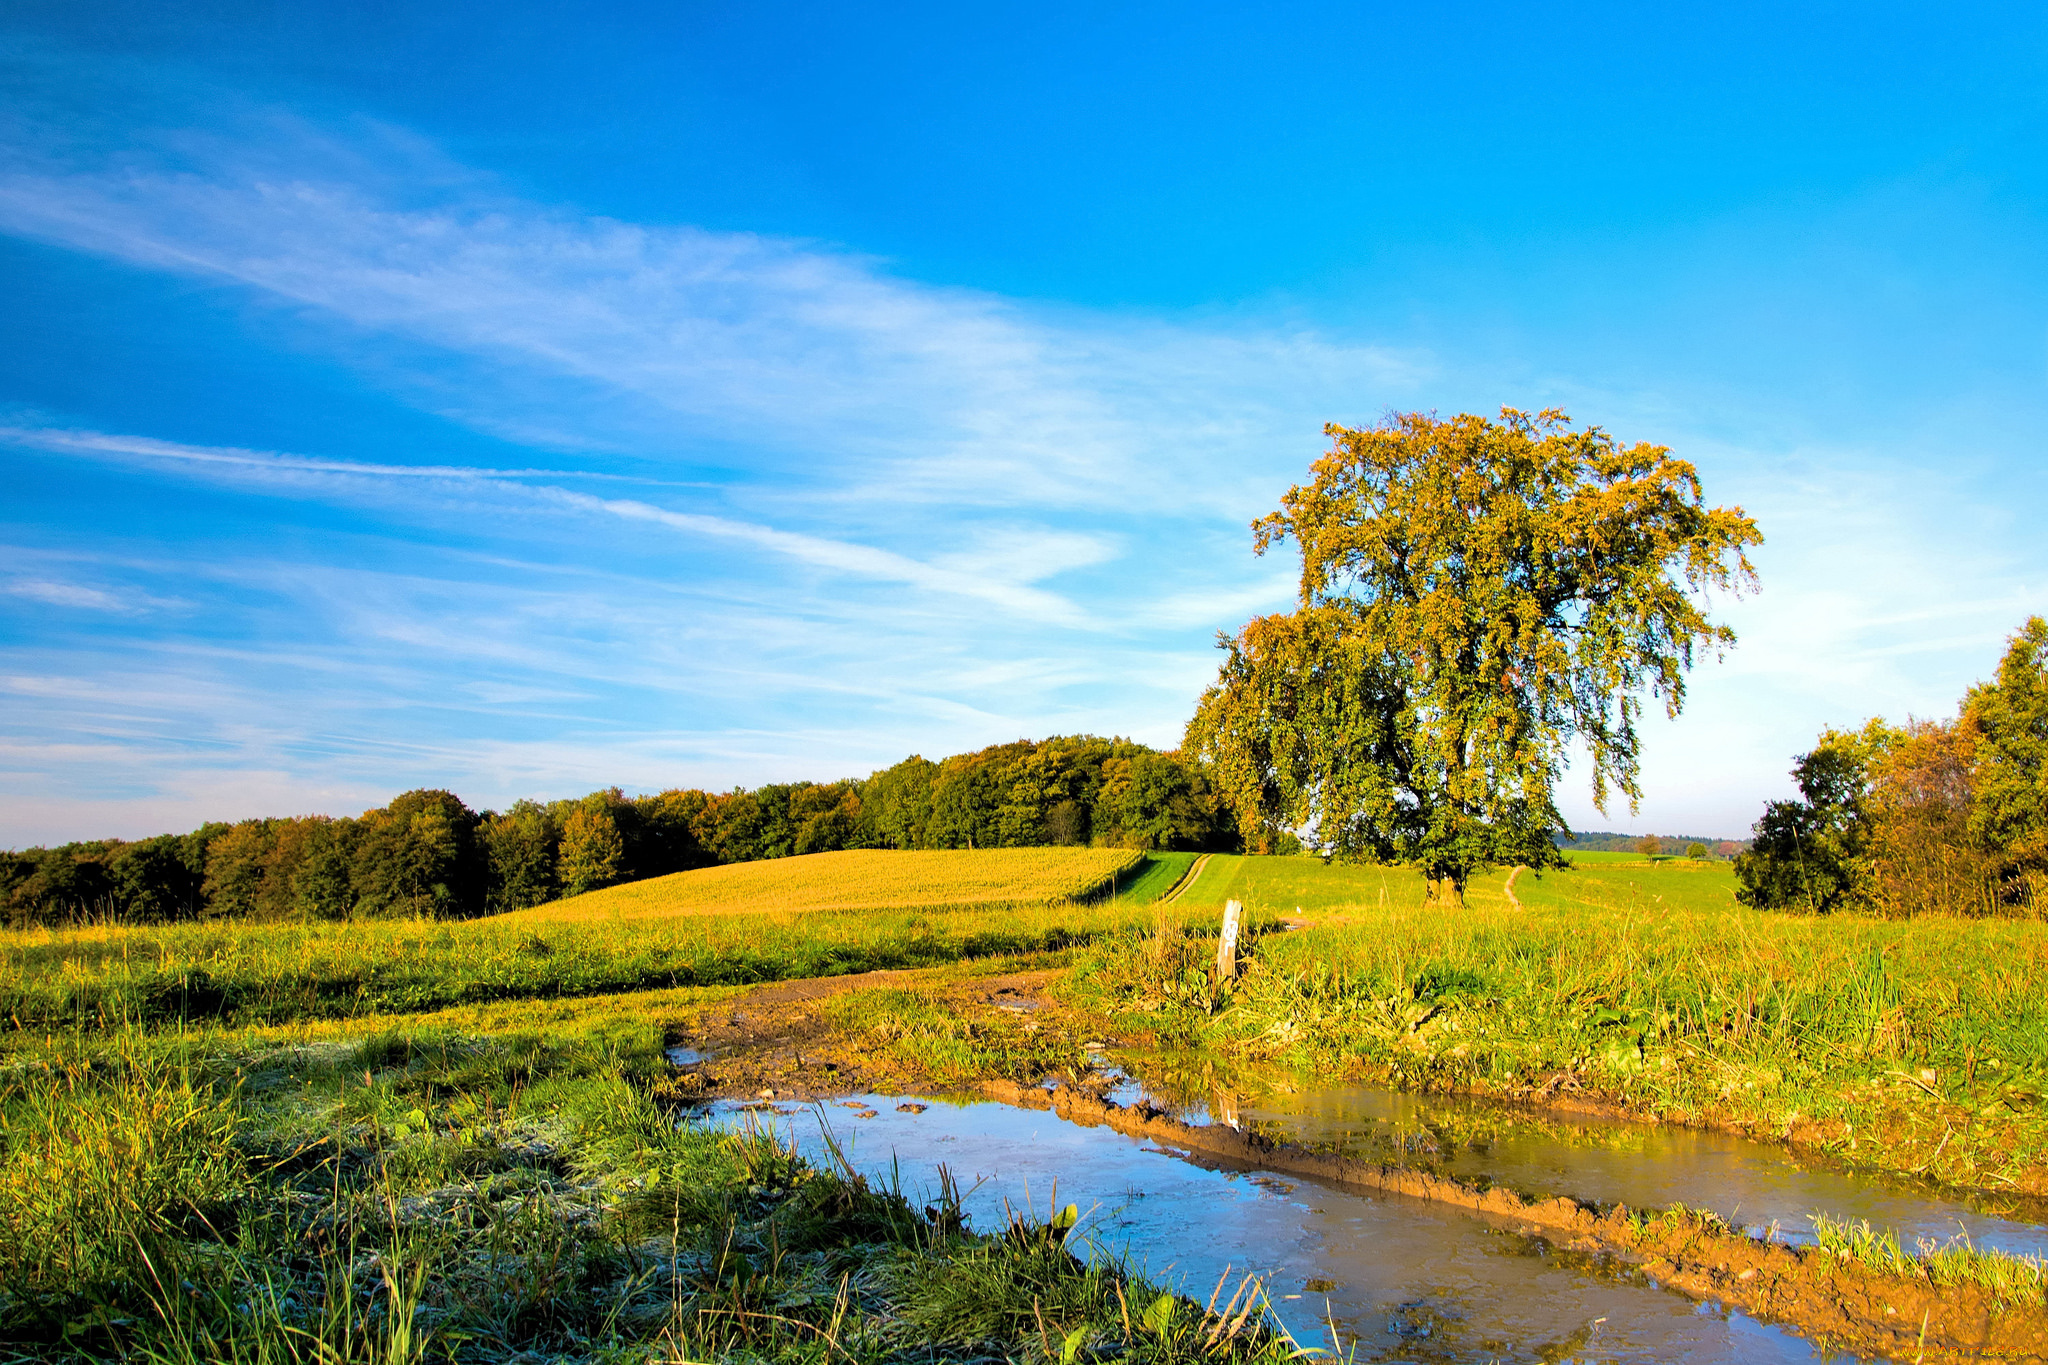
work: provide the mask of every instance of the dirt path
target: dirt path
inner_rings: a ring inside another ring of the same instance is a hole
[[[1051,1008],[1043,993],[1061,969],[1042,969],[962,978],[956,966],[913,970],[889,970],[775,983],[705,1008],[687,1020],[674,1042],[697,1053],[700,1060],[673,1079],[675,1095],[687,1099],[759,1099],[812,1101],[866,1092],[892,1092],[935,1085],[935,1078],[871,1035],[872,1022],[846,1015],[841,998],[870,989],[913,992],[959,1018],[967,1034],[1032,1036],[1046,1028],[1037,1017]]]
[[[1204,853],[1190,867],[1187,873],[1159,899],[1158,904],[1169,904],[1179,899],[1199,878],[1213,855]]]

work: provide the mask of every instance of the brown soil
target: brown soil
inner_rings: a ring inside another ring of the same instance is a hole
[[[954,968],[869,972],[776,983],[708,1008],[687,1023],[677,1043],[697,1050],[707,1060],[678,1074],[669,1085],[674,1098],[811,1102],[860,1093],[894,1093],[933,1086],[939,1079],[908,1067],[888,1050],[847,1035],[822,1008],[835,997],[853,991],[881,988],[912,989],[939,996],[957,1013],[991,1030],[1038,1031],[1052,1014],[1042,992],[1058,971],[1040,970],[961,980]]]
[[[1657,1282],[1704,1300],[1719,1302],[1861,1354],[1927,1361],[2048,1361],[2048,1308],[2003,1306],[1978,1286],[1938,1287],[1925,1281],[1884,1274],[1821,1252],[1756,1241],[1687,1215],[1639,1220],[1622,1207],[1606,1212],[1564,1198],[1533,1203],[1506,1189],[1487,1190],[1399,1165],[1362,1162],[1267,1139],[1222,1125],[1190,1126],[1146,1105],[1128,1109],[1063,1084],[1050,1090],[998,1079],[984,1083],[983,1092],[1004,1103],[1048,1111],[1083,1126],[1103,1126],[1220,1164],[1310,1178],[1338,1186],[1421,1199],[1460,1208],[1526,1235],[1541,1235],[1574,1251],[1611,1253],[1639,1265]]]

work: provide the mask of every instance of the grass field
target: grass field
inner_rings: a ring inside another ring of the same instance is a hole
[[[967,1230],[946,1196],[924,1210],[844,1169],[810,1167],[766,1136],[683,1123],[656,1096],[665,1077],[661,1029],[616,999],[608,1008],[508,1021],[487,1034],[424,1018],[329,1042],[332,1025],[233,1038],[174,1031],[119,1036],[92,1050],[0,1072],[0,1333],[5,1359],[331,1365],[530,1361],[857,1361],[1045,1358],[1046,1342],[1155,1362],[1287,1360],[1292,1344],[1254,1315],[1226,1337],[1217,1317],[1098,1256],[1086,1264],[1066,1251],[1067,1226],[1022,1216],[1010,1229]]]
[[[1238,899],[1249,911],[1285,916],[1296,912],[1356,915],[1420,906],[1429,895],[1425,882],[1413,868],[1324,864],[1319,858],[1214,855],[1176,904],[1189,909],[1218,910],[1227,899]],[[1696,910],[1735,904],[1732,864],[1680,859],[1645,860],[1638,854],[1572,854],[1574,868],[1537,875],[1524,871],[1516,880],[1515,895],[1526,904],[1574,902],[1609,904],[1644,876],[1651,895],[1669,896]],[[1473,905],[1502,903],[1508,869],[1491,869],[1474,875],[1467,894]]]
[[[796,911],[763,909],[630,920],[589,918],[557,922],[499,918],[460,923],[404,921],[345,924],[217,925],[22,931],[0,934],[0,1020],[14,1026],[0,1038],[8,1047],[50,1030],[106,1031],[128,1025],[210,1020],[253,1023],[417,1012],[477,1002],[553,998],[698,985],[731,985],[890,968],[917,967],[999,954],[1057,951],[1142,921],[1146,912],[1126,898],[1089,903],[1021,902],[961,907]]]
[[[1173,904],[1182,911],[1219,912],[1226,900],[1237,899],[1253,914],[1290,915],[1297,907],[1305,911],[1358,910],[1421,900],[1425,889],[1421,877],[1411,869],[1328,865],[1314,857],[1267,857],[1219,854],[1211,857],[1199,876]]]
[[[1149,905],[1172,890],[1202,855],[1190,852],[1157,852],[1146,854],[1143,859],[1120,878],[1117,887],[1117,897],[1135,905]]]
[[[1154,1361],[1281,1359],[1292,1345],[1251,1318],[1219,1343],[1215,1318],[1126,1272],[1110,1257],[1083,1264],[1065,1251],[1065,1230],[1024,1219],[1008,1236],[975,1236],[941,1203],[924,1212],[844,1171],[810,1168],[769,1141],[678,1124],[664,1046],[681,1022],[751,982],[971,961],[970,972],[1059,965],[1074,947],[1144,920],[1146,888],[1186,866],[1118,851],[1003,852],[957,856],[799,859],[710,877],[640,907],[451,923],[235,924],[0,934],[0,1139],[0,1357],[202,1362],[789,1360],[1039,1358],[1049,1342]],[[918,993],[884,990],[827,1007],[845,1029],[962,1076],[1066,1053],[1022,1022],[965,1031]]]
[[[1075,998],[1181,1040],[1337,1073],[1361,1067],[1403,1084],[1611,1099],[1632,1111],[1694,1121],[1731,1122],[1821,1143],[1855,1161],[1963,1184],[2048,1192],[2048,923],[2010,920],[1811,918],[1738,906],[1730,865],[1674,859],[1652,863],[1626,856],[1516,880],[1517,909],[1502,895],[1503,870],[1473,878],[1462,911],[1426,905],[1421,879],[1409,869],[1327,866],[1307,858],[1214,858],[1173,911],[1206,918],[1227,897],[1245,902],[1255,928],[1303,909],[1306,931],[1256,937],[1250,966],[1233,992],[1215,992],[1203,964],[1212,949],[1172,931],[1100,941],[1081,956]]]
[[[1138,866],[1146,855],[1132,850],[1081,848],[1020,848],[1016,849],[915,851],[869,850],[832,852],[707,868],[617,886],[499,917],[500,922],[565,923],[771,912],[901,909],[1083,900],[1110,892],[1122,875]]]
[[[1034,1315],[1046,1312],[1105,1351],[1179,1360],[1162,1336],[1135,1354],[1115,1281],[1080,1273],[1029,1236],[991,1244],[754,1140],[727,1140],[674,1124],[661,1049],[676,1028],[750,983],[889,967],[943,967],[936,978],[825,1000],[816,1013],[862,1046],[957,1080],[1072,1052],[1073,1039],[956,1019],[945,993],[982,974],[1074,964],[1063,990],[1091,1018],[1235,1057],[1406,1084],[1612,1101],[1635,1113],[1749,1125],[1827,1145],[1852,1161],[1966,1185],[2048,1192],[2048,925],[2019,921],[1811,919],[1738,907],[1728,864],[1580,856],[1574,869],[1519,877],[1512,906],[1499,870],[1474,878],[1462,910],[1430,907],[1412,870],[1327,866],[1314,859],[1213,856],[1179,902],[1156,904],[1196,857],[1074,850],[1043,858],[974,853],[948,882],[850,878],[846,861],[789,859],[647,907],[472,921],[94,929],[0,934],[0,1173],[0,1340],[68,1358],[404,1361],[537,1359],[886,1357],[920,1332],[981,1331],[1012,1355],[1054,1354]],[[1250,907],[1247,968],[1228,988],[1211,979],[1216,913],[1226,898]],[[955,900],[835,906],[831,896],[893,897],[912,887]],[[1169,1303],[1168,1327],[1195,1332],[1199,1310]]]

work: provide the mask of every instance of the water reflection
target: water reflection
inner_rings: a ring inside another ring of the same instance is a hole
[[[1328,1340],[1331,1327],[1367,1361],[1807,1361],[1831,1358],[1782,1330],[1660,1290],[1627,1267],[1557,1249],[1466,1214],[1396,1197],[1365,1196],[1271,1175],[1213,1170],[1107,1130],[1077,1127],[1046,1113],[984,1103],[935,1101],[916,1113],[893,1097],[867,1096],[838,1105],[749,1111],[789,1132],[813,1160],[828,1160],[824,1133],[832,1133],[857,1167],[882,1180],[899,1179],[911,1198],[933,1198],[941,1162],[970,1192],[966,1206],[974,1227],[1000,1228],[1008,1210],[1080,1204],[1093,1239],[1201,1301],[1250,1270],[1264,1276],[1282,1321],[1301,1341]],[[735,1106],[714,1109],[713,1122],[746,1122]]]
[[[1595,1118],[1559,1117],[1515,1106],[1454,1097],[1422,1096],[1359,1085],[1261,1083],[1208,1070],[1145,1072],[1159,1100],[1199,1121],[1229,1121],[1272,1138],[1374,1161],[1396,1161],[1480,1185],[1500,1185],[1539,1199],[1560,1196],[1637,1208],[1662,1208],[1676,1203],[1707,1209],[1758,1235],[1775,1226],[1780,1240],[1810,1244],[1815,1212],[1894,1231],[1909,1252],[1922,1240],[1940,1245],[1962,1235],[1981,1249],[2048,1258],[2048,1228],[2011,1211],[1798,1157],[1787,1147],[1714,1132]],[[1127,1079],[1114,1097],[1125,1104],[1149,1093],[1147,1087]]]

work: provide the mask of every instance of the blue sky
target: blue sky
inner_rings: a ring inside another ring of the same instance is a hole
[[[2047,610],[2048,20],[2037,7],[1726,6],[1695,14],[1633,6],[1089,6],[41,4],[15,0],[0,25],[0,845],[189,827],[206,818],[361,809],[413,785],[449,786],[477,806],[589,791],[833,777],[1022,736],[1092,730],[1171,746],[1214,666],[1213,634],[1290,601],[1289,563],[1251,557],[1247,529],[1322,449],[1321,424],[1405,411],[1552,407],[1694,459],[1714,501],[1742,504],[1763,526],[1760,594],[1720,605],[1742,643],[1697,671],[1684,717],[1650,726],[1642,811],[1597,813],[1574,777],[1563,804],[1580,827],[1740,834],[1821,725],[1947,713],[2028,613]]]

